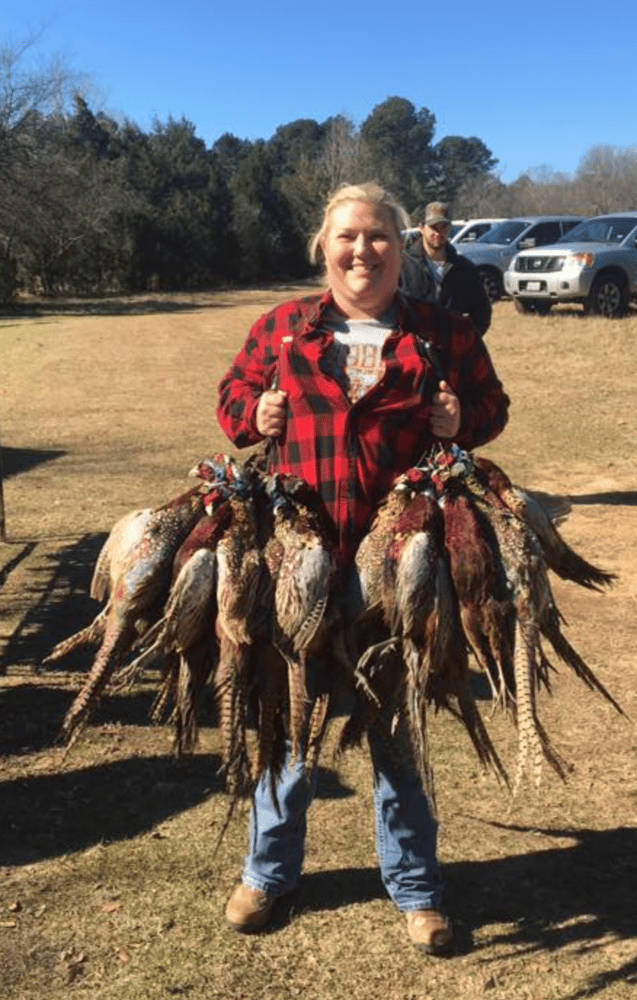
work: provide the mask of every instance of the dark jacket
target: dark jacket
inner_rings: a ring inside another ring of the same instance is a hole
[[[400,287],[405,294],[423,301],[437,301],[448,310],[469,316],[479,333],[484,336],[489,328],[492,313],[491,304],[480,275],[476,267],[469,259],[458,253],[453,244],[448,243],[446,248],[447,264],[438,297],[436,293],[435,281],[427,261],[420,232],[408,236],[403,252],[403,262]]]

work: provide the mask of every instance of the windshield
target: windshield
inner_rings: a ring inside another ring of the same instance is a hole
[[[482,244],[510,244],[528,227],[529,223],[525,221],[507,220],[495,225],[487,232],[479,238],[478,242]]]
[[[637,224],[637,217],[605,217],[586,220],[564,234],[557,242],[599,242],[620,243]]]
[[[465,227],[465,223],[462,224],[453,224],[451,225],[448,238],[451,240],[458,233]]]

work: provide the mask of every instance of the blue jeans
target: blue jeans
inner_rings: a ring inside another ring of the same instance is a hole
[[[391,899],[401,911],[440,907],[444,885],[436,855],[437,825],[431,814],[418,774],[403,760],[399,765],[396,758],[372,732],[369,737],[374,776],[374,796],[376,816],[376,844],[382,880]],[[276,789],[280,810],[278,815],[272,795],[270,773],[262,775],[256,790],[250,822],[249,853],[245,860],[243,883],[277,897],[292,890],[300,879],[304,855],[306,831],[306,813],[316,791],[316,779],[308,780],[302,762],[291,766],[286,762]]]

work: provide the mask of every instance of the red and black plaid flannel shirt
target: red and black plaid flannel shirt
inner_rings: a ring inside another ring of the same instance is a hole
[[[238,448],[254,445],[263,440],[256,427],[256,410],[260,395],[271,386],[278,371],[279,387],[287,392],[287,427],[274,452],[277,469],[300,476],[318,490],[336,530],[337,541],[344,560],[351,557],[378,503],[387,494],[396,476],[416,463],[435,441],[430,430],[430,400],[439,387],[430,363],[418,348],[419,341],[431,340],[449,384],[461,401],[462,423],[454,442],[469,450],[497,437],[507,422],[509,401],[493,368],[487,349],[468,319],[448,314],[436,305],[399,297],[399,325],[388,337],[383,348],[385,371],[379,382],[357,402],[351,403],[339,382],[328,373],[323,361],[334,335],[322,329],[322,316],[333,301],[330,292],[282,304],[256,322],[234,363],[220,383],[218,417],[224,432]]]

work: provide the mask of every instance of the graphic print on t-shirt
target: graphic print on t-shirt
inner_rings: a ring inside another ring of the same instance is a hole
[[[330,371],[342,384],[350,400],[355,403],[378,382],[384,373],[384,362],[382,358],[382,347],[394,325],[390,316],[381,319],[347,320],[340,319],[328,324],[334,333],[335,341],[329,360]]]

